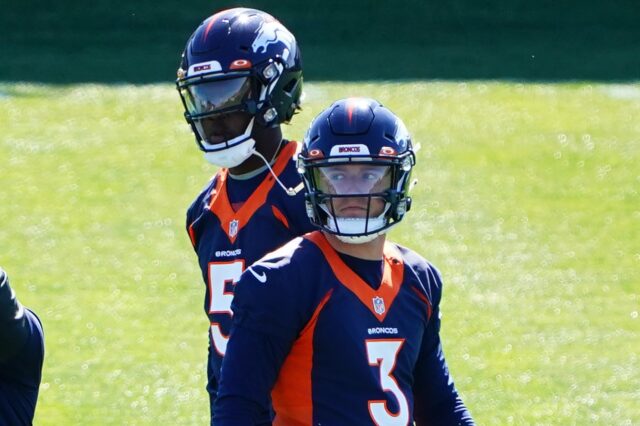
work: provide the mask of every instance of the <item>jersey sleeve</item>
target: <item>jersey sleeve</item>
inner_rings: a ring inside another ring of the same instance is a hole
[[[39,383],[44,352],[44,345],[42,327],[38,318],[33,312],[23,307],[17,300],[13,291],[10,286],[6,273],[0,268],[0,361],[6,366],[11,366],[10,371],[3,372],[6,377],[13,377],[17,382],[26,381]]]
[[[0,268],[0,360],[4,360],[16,354],[25,344],[29,336],[30,329],[27,316],[24,309],[15,296],[15,294],[11,288],[6,273]]]
[[[240,426],[271,425],[270,392],[277,378],[281,367],[291,347],[292,342],[282,337],[252,330],[234,323],[222,365],[220,385],[214,407],[212,421],[217,426]]]
[[[313,311],[314,305],[318,299],[313,287],[304,282],[309,279],[309,275],[304,272],[304,260],[298,255],[295,263],[290,262],[294,252],[300,249],[300,244],[311,244],[301,238],[297,238],[263,258],[245,270],[236,286],[232,307],[234,315],[233,324],[257,331],[291,340],[294,339],[309,319]],[[304,251],[309,252],[309,247]]]
[[[232,307],[234,315],[230,336],[222,366],[220,386],[214,409],[214,424],[240,426],[245,425],[270,424],[270,394],[283,364],[295,340],[310,318],[317,298],[309,289],[314,286],[304,285],[300,267],[289,263],[289,257],[280,257],[276,254],[272,259],[259,261],[246,270],[237,284]],[[287,250],[293,244],[289,243],[277,251]]]
[[[196,223],[201,216],[206,207],[206,201],[210,193],[216,182],[217,173],[206,185],[200,193],[194,200],[188,208],[186,214],[186,220],[185,227],[194,248],[196,247],[197,241],[197,236]]]
[[[414,383],[414,416],[417,426],[427,425],[436,423],[440,425],[474,425],[473,420],[457,391],[447,365],[443,351],[439,333],[441,324],[439,307],[442,293],[442,283],[440,275],[436,268],[428,263],[425,268],[420,271],[421,281],[430,294],[432,305],[432,313],[425,331],[415,372]]]

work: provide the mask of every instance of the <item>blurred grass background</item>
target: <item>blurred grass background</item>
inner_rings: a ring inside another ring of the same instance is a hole
[[[418,82],[397,83],[308,83],[306,108],[285,131],[298,139],[311,119],[335,98],[351,95],[374,96],[403,117],[421,146],[414,175],[419,179],[412,213],[392,234],[394,239],[419,251],[440,268],[445,280],[443,337],[449,363],[463,397],[479,424],[639,424],[639,394],[640,228],[639,189],[640,85]],[[201,310],[203,285],[183,225],[185,208],[213,172],[202,159],[181,116],[177,95],[171,85],[75,85],[60,87],[26,84],[1,84],[0,89],[0,153],[4,166],[0,178],[0,262],[8,271],[21,301],[38,311],[46,330],[47,352],[41,395],[36,418],[36,425],[97,425],[206,424],[208,405],[204,384],[207,322]]]
[[[284,131],[289,138],[300,139],[311,118],[337,98],[358,94],[377,98],[403,118],[422,148],[415,173],[419,180],[412,212],[393,233],[394,239],[421,252],[440,268],[445,280],[443,341],[458,387],[479,424],[571,424],[640,425],[640,335],[640,212],[638,158],[640,154],[640,9],[633,1],[591,2],[454,1],[358,2],[245,1],[241,4],[272,11],[297,35],[305,60],[305,108]],[[3,4],[0,13],[0,230],[0,264],[7,269],[20,299],[38,312],[45,326],[47,350],[41,395],[36,415],[36,425],[96,425],[207,424],[208,402],[205,390],[206,319],[201,311],[203,284],[183,226],[185,209],[213,172],[195,146],[172,85],[180,52],[193,28],[212,11],[239,3],[195,0],[187,5],[161,1],[107,2],[25,0]]]

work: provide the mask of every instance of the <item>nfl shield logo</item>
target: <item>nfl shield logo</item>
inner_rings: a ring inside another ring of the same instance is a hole
[[[230,237],[234,237],[236,236],[238,231],[238,227],[239,221],[234,219],[234,220],[231,221],[229,225],[229,235]]]
[[[373,306],[375,311],[378,315],[382,315],[385,311],[385,307],[383,298],[379,297],[375,297],[371,300],[373,300]]]

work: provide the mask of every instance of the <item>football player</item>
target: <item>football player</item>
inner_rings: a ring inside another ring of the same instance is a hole
[[[263,414],[272,397],[274,413],[273,425],[428,425],[472,425],[473,421],[455,387],[446,364],[439,335],[442,282],[437,269],[414,251],[386,240],[385,233],[402,220],[411,205],[408,189],[415,156],[407,129],[399,118],[376,101],[364,97],[336,101],[313,121],[305,137],[299,164],[306,188],[307,211],[311,220],[320,230],[299,237],[250,266],[238,282],[232,308],[234,315],[214,415],[216,426],[271,424]]]
[[[289,122],[300,106],[303,76],[300,51],[295,38],[277,19],[262,11],[244,8],[234,8],[217,13],[203,21],[189,39],[183,53],[176,84],[185,109],[185,116],[207,161],[221,167],[188,209],[186,227],[200,264],[205,285],[204,309],[209,319],[208,390],[212,404],[215,398],[221,362],[226,349],[232,314],[230,306],[236,281],[245,268],[267,253],[295,237],[313,229],[305,212],[303,184],[297,171],[295,159],[301,144],[283,139],[281,124]]]
[[[42,325],[35,313],[20,304],[10,286],[8,277],[4,270],[0,267],[0,425],[32,425],[39,390],[44,354],[44,343]]]

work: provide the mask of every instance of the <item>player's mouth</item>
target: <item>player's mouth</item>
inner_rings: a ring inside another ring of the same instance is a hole
[[[337,215],[340,217],[352,217],[361,218],[366,217],[367,213],[367,208],[359,205],[347,205],[337,209]]]
[[[208,142],[211,144],[218,144],[230,139],[228,136],[222,133],[212,133],[214,134],[210,134],[208,138]]]
[[[207,142],[211,144],[218,144],[235,138],[237,135],[230,134],[233,133],[227,130],[228,129],[220,128],[222,129],[210,131],[208,134]]]

